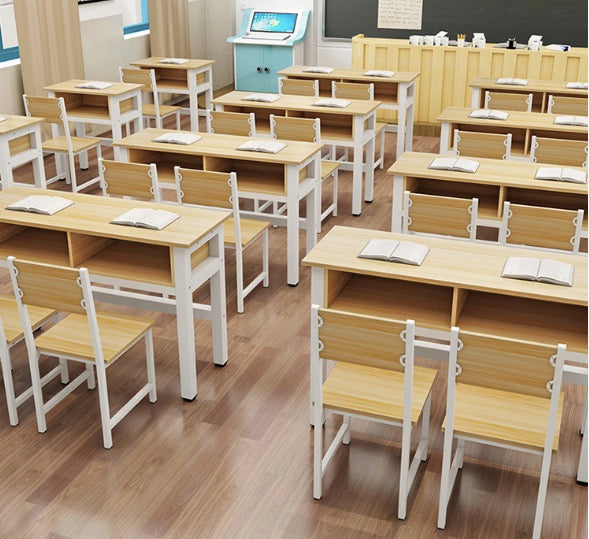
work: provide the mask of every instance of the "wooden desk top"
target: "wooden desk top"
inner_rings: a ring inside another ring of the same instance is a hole
[[[160,61],[168,57],[150,57],[148,58],[134,61],[129,63],[135,66],[149,68],[165,68],[183,70],[198,69],[215,63],[215,60],[195,59],[191,59],[187,62],[182,64],[176,64],[162,63]]]
[[[432,153],[412,152],[406,152],[388,169],[387,174],[397,174],[403,176],[469,183],[496,185],[501,185],[547,191],[554,191],[577,194],[587,196],[588,192],[588,184],[578,184],[569,182],[537,180],[533,178],[538,168],[552,166],[527,162],[513,161],[505,161],[496,159],[470,158],[481,163],[476,173],[467,173],[455,171],[428,169],[429,164],[441,155]],[[579,167],[567,167],[587,173],[586,169]]]
[[[363,74],[366,70],[337,68],[329,74],[321,73],[314,73],[302,71],[308,66],[302,66],[294,65],[277,72],[280,76],[293,76],[314,79],[344,79],[352,81],[366,82],[393,83],[404,83],[414,81],[420,76],[420,72],[397,72],[391,77],[387,77],[367,76]]]
[[[582,126],[564,125],[554,124],[554,118],[560,115],[532,112],[527,112],[509,111],[509,117],[505,120],[471,118],[469,115],[475,109],[464,107],[448,107],[437,117],[437,121],[444,122],[461,123],[485,126],[485,125],[506,127],[556,131],[570,133],[574,133],[587,134],[589,128]]]
[[[4,114],[0,114],[0,116],[6,118],[6,120],[0,122],[0,135],[4,135],[22,128],[33,125],[42,123],[44,120],[41,118],[22,116]]]
[[[521,92],[525,93],[540,92],[566,94],[573,96],[577,96],[588,97],[588,90],[580,89],[574,89],[566,88],[566,84],[573,81],[530,80],[528,78],[528,84],[524,86],[500,84],[496,83],[497,78],[485,77],[476,77],[468,86],[475,88],[481,88],[489,90],[500,90]]]
[[[21,187],[11,187],[0,192],[0,223],[8,223],[60,231],[70,232],[170,247],[188,248],[197,242],[231,215],[229,211],[219,211],[124,199],[104,197],[96,195],[76,194],[60,191]],[[181,217],[160,231],[128,226],[109,224],[112,220],[131,208],[144,208],[161,209],[179,214]],[[4,209],[7,205],[32,195],[52,195],[74,200],[74,204],[51,216]]]
[[[283,141],[287,146],[277,154],[236,150],[237,147],[251,139],[246,137],[209,133],[195,133],[203,138],[190,145],[184,145],[153,142],[153,139],[162,134],[175,131],[163,129],[148,128],[113,143],[113,145],[125,148],[148,150],[152,151],[193,155],[201,155],[260,162],[268,162],[286,164],[300,164],[322,150],[322,145],[308,142]]]
[[[353,115],[366,115],[374,111],[381,105],[381,101],[355,100],[350,100],[350,106],[343,108],[313,106],[313,103],[324,98],[311,96],[281,95],[278,100],[271,103],[248,101],[244,101],[243,98],[257,92],[232,91],[224,95],[213,99],[212,102],[214,104],[255,108],[303,111],[307,112],[311,111],[324,114]]]
[[[315,247],[302,261],[303,265],[386,278],[448,286],[574,305],[586,306],[588,302],[587,271],[587,258],[582,256],[556,253],[543,253],[520,248],[515,248],[446,239],[413,236],[373,230],[335,226]],[[530,257],[544,257],[574,265],[573,287],[560,286],[543,283],[501,278],[501,274],[506,258],[511,256]],[[431,250],[421,267],[359,258],[356,256],[370,239],[387,239],[408,240],[429,246]]]
[[[85,82],[89,82],[89,80],[72,79],[70,80],[51,85],[44,88],[47,91],[52,91],[56,93],[64,93],[81,94],[107,96],[119,96],[136,90],[140,90],[144,85],[139,84],[112,82],[112,86],[103,90],[97,89],[91,89],[77,88],[76,86]]]

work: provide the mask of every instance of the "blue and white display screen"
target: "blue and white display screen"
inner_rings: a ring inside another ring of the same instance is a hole
[[[292,33],[295,28],[297,17],[297,13],[260,12],[254,12],[251,23],[250,31],[257,32]]]

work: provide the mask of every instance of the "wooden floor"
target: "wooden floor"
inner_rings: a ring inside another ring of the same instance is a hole
[[[324,496],[319,502],[312,499],[312,430],[308,425],[310,269],[302,268],[298,287],[286,286],[285,228],[270,229],[270,288],[258,288],[246,299],[244,315],[236,314],[234,255],[227,254],[229,362],[223,369],[212,364],[210,323],[196,321],[199,395],[194,402],[182,402],[179,392],[175,317],[146,311],[140,313],[154,319],[158,402],[143,401],[114,429],[114,448],[105,451],[102,446],[97,392],[79,388],[48,415],[48,432],[37,433],[32,401],[20,408],[21,425],[13,429],[8,422],[3,390],[0,396],[0,537],[190,537],[225,538],[326,537],[343,538],[398,537],[506,538],[531,536],[541,458],[467,443],[465,460],[450,505],[446,531],[436,530],[446,375],[441,364],[435,385],[430,431],[433,444],[429,460],[422,466],[410,496],[407,520],[396,520],[400,454],[400,429],[352,420],[352,444],[340,448],[324,478]],[[583,393],[579,387],[566,386],[560,449],[553,457],[543,529],[546,538],[579,538],[587,536],[587,488],[575,482],[581,439],[579,435]],[[376,175],[375,202],[365,206],[361,217],[351,217],[351,172],[340,173],[340,216],[324,223],[324,233],[335,224],[387,230],[390,226],[392,178],[380,171]],[[107,372],[113,410],[144,382],[143,349],[135,348]],[[14,373],[19,389],[26,385],[28,369],[22,345],[13,352]],[[437,139],[415,137],[414,150],[437,151]],[[331,440],[341,420],[329,415],[324,436]],[[392,162],[395,135],[387,134],[387,168]],[[259,251],[247,255],[246,268],[257,265]],[[1,274],[0,289],[9,291],[6,273]],[[45,371],[54,363],[47,358],[42,364]],[[129,309],[105,306],[112,310],[139,313]],[[207,289],[194,296],[206,301]],[[55,380],[46,393],[60,385]]]

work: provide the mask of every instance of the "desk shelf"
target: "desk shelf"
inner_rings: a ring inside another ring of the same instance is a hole
[[[541,190],[525,189],[511,187],[507,189],[506,199],[512,203],[563,209],[567,209],[576,211],[582,209],[587,213],[588,204],[586,195],[582,194],[562,193]]]
[[[29,260],[56,265],[69,266],[69,257],[67,236],[66,232],[56,231],[30,227],[22,227],[18,225],[2,225],[5,232],[3,241],[0,244],[0,258],[5,258],[9,256],[14,256],[20,259]],[[15,234],[10,236],[7,227],[14,227]]]

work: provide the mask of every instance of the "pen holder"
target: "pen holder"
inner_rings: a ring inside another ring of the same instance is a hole
[[[516,39],[514,38],[508,38],[507,43],[507,49],[515,49],[516,47]]]

